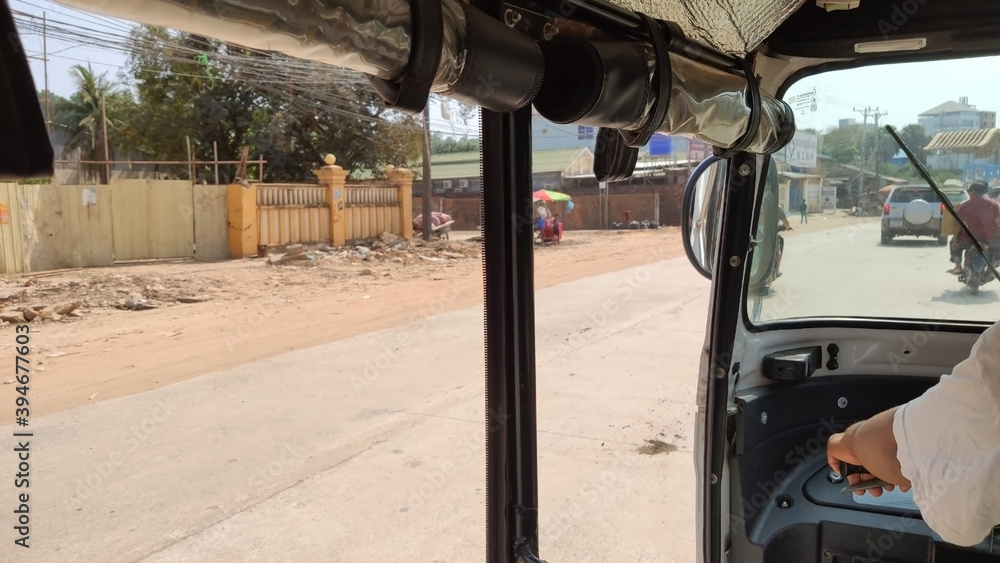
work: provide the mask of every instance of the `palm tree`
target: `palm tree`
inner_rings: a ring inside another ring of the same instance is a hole
[[[64,150],[64,157],[73,152],[79,150],[83,160],[95,161],[104,160],[104,126],[105,122],[109,132],[120,126],[122,121],[113,117],[120,105],[123,95],[112,82],[106,78],[106,72],[96,76],[88,64],[86,68],[77,64],[70,69],[77,89],[69,98],[57,99],[53,110],[53,129],[66,135],[67,141]],[[109,180],[105,166],[91,164],[83,168],[89,177],[98,176],[101,183],[106,184]]]

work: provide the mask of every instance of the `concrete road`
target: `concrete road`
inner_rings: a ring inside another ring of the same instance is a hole
[[[403,326],[284,355],[133,396],[109,400],[34,421],[30,443],[30,550],[15,547],[11,504],[15,500],[13,427],[0,428],[5,444],[0,455],[0,561],[144,561],[148,562],[203,561],[470,562],[483,560],[485,551],[483,343],[481,307],[436,316],[433,306]],[[542,556],[551,562],[624,561],[688,562],[694,559],[694,471],[692,433],[696,376],[707,311],[709,285],[681,258],[558,286],[537,293],[537,335],[541,532]],[[442,287],[435,303],[448,299],[450,288]]]
[[[946,272],[953,266],[949,261],[949,249],[926,237],[899,237],[889,246],[880,245],[880,218],[867,218],[862,220],[829,228],[797,229],[785,236],[785,251],[781,266],[782,276],[772,284],[771,293],[762,299],[760,314],[762,320],[803,316],[856,316],[882,318],[914,318],[985,321],[993,322],[1000,318],[1000,283],[993,281],[981,287],[979,295],[972,296],[954,276]]]

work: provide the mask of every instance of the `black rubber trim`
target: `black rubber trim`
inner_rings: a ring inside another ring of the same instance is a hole
[[[638,157],[638,149],[626,145],[625,140],[622,136],[620,131],[602,127],[598,132],[595,149],[594,170],[595,177],[598,182],[615,182],[625,180],[632,176]]]
[[[439,66],[443,44],[443,27],[442,10],[440,0],[411,0],[411,14],[412,26],[410,58],[402,78],[398,83],[371,76],[370,82],[389,108],[415,113],[423,111],[428,101],[431,87]]]
[[[670,103],[670,94],[672,86],[672,68],[668,48],[668,42],[660,22],[645,14],[640,13],[652,40],[656,60],[658,79],[653,93],[656,100],[653,107],[652,115],[644,128],[636,132],[622,131],[622,136],[626,145],[636,149],[646,145],[665,119]]]
[[[723,513],[722,500],[722,474],[725,457],[728,416],[728,393],[740,308],[731,306],[734,299],[738,305],[747,265],[745,260],[731,261],[730,257],[747,257],[749,250],[750,228],[758,175],[756,157],[743,153],[734,158],[727,170],[727,193],[723,206],[719,249],[713,269],[712,306],[709,315],[709,356],[706,393],[705,448],[704,468],[708,471],[698,478],[704,479],[703,497],[697,500],[704,506],[703,536],[700,540],[706,563],[723,563],[722,519],[729,516]],[[738,173],[745,165],[747,174]]]
[[[741,60],[748,86],[747,103],[750,108],[750,118],[748,127],[737,143],[728,149],[714,148],[715,155],[723,159],[728,159],[743,151],[749,146],[756,135],[760,126],[762,109],[762,102],[759,85],[748,57]]]

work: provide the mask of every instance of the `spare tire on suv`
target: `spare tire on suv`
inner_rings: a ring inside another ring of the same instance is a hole
[[[942,204],[937,194],[929,185],[907,185],[896,187],[890,191],[883,209],[881,239],[882,245],[890,245],[896,236],[926,236],[935,238],[939,245],[947,244],[947,236],[941,233]]]

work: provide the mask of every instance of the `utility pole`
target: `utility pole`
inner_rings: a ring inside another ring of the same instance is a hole
[[[106,183],[110,184],[110,176],[111,168],[109,146],[107,131],[107,122],[105,96],[101,95],[101,112],[103,135],[102,133],[104,147]]]
[[[865,149],[866,131],[868,118],[872,111],[872,107],[866,107],[862,109],[854,108],[854,111],[863,114],[864,118],[861,134],[861,162],[859,179],[859,183],[856,200],[856,205],[858,208],[862,207],[861,200],[864,190],[865,172],[865,168],[867,161],[867,154]]]
[[[42,45],[43,53],[41,57],[34,55],[26,55],[27,58],[43,61],[44,85],[44,101],[43,106],[47,131],[51,136],[51,102],[49,82],[48,63],[49,62],[47,50],[47,13],[43,11],[43,22]]]
[[[877,180],[879,171],[879,158],[881,139],[881,134],[879,128],[879,121],[880,117],[887,115],[887,112],[879,112],[879,108],[876,107],[876,110],[873,116],[876,130],[876,141],[874,153],[874,157],[875,161],[874,166],[874,173]]]
[[[423,113],[423,172],[422,209],[422,234],[424,241],[430,241],[432,230],[432,224],[431,198],[432,192],[431,165],[430,134],[430,98],[428,100]]]
[[[47,130],[51,135],[51,99],[49,87],[48,59],[47,48],[47,13],[43,11],[43,32],[42,36],[43,50],[43,63],[44,73],[45,95],[45,117]]]

